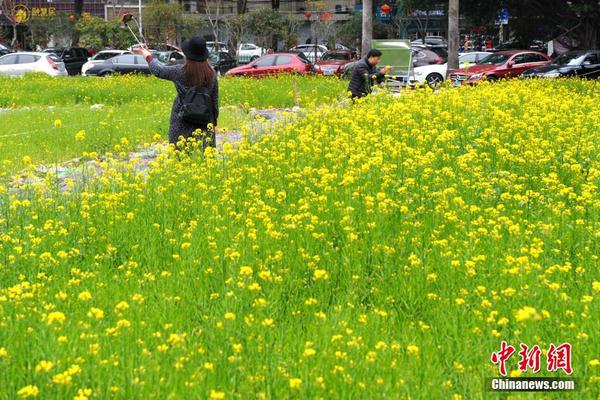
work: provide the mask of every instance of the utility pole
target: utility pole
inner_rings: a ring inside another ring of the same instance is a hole
[[[373,5],[372,0],[362,0],[363,7],[362,8],[362,35],[361,52],[361,56],[365,56],[371,48],[372,39],[373,31]]]
[[[448,71],[459,68],[458,46],[459,34],[459,0],[449,0],[448,25]]]

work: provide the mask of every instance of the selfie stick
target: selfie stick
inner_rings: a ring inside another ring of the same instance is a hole
[[[139,28],[139,23],[138,25],[137,21],[134,16],[130,13],[125,13],[127,14],[123,14],[120,18],[120,22],[126,26],[134,37],[140,46],[146,46],[146,41],[142,33],[141,29],[139,29],[140,37],[143,39],[143,44],[142,42],[134,32],[129,25],[129,22],[134,21],[138,27]]]

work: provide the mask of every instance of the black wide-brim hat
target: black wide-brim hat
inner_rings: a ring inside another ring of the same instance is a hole
[[[207,48],[205,39],[199,36],[195,36],[188,40],[183,41],[182,46],[182,50],[185,56],[189,59],[193,61],[206,61],[209,57],[209,53]]]

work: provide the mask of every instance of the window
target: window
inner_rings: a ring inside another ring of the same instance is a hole
[[[278,56],[277,58],[276,65],[280,66],[283,65],[287,65],[291,63],[292,59],[292,57],[290,56]]]
[[[597,54],[590,54],[585,58],[584,63],[586,65],[595,65],[600,64],[599,57],[599,55]]]
[[[275,56],[269,56],[260,59],[256,61],[255,65],[258,67],[266,67],[271,66],[273,65],[275,60]]]
[[[178,52],[174,52],[171,54],[171,58],[174,58],[176,60],[180,60],[184,59],[184,56]]]
[[[125,55],[123,56],[117,57],[114,62],[117,64],[135,64],[135,56],[133,55]]]
[[[36,62],[41,57],[33,55],[21,54],[18,59],[18,64],[27,64]]]
[[[527,63],[531,63],[542,62],[547,61],[542,55],[534,53],[527,53],[525,56],[525,62]]]
[[[460,62],[463,63],[475,63],[477,60],[477,54],[470,53],[472,54],[467,54],[460,56]]]
[[[0,65],[7,65],[16,64],[17,62],[17,55],[7,55],[7,56],[0,58]]]
[[[87,58],[88,56],[88,51],[82,48],[81,49],[77,49],[77,53],[78,57],[83,58]]]
[[[227,62],[231,61],[231,57],[228,53],[224,52],[221,52],[220,55],[221,60]]]
[[[144,56],[140,55],[135,55],[132,57],[135,57],[135,64],[139,64],[144,65],[142,64],[147,64],[146,60],[145,60]]]
[[[527,54],[518,54],[520,55],[516,55],[512,60],[514,63],[515,64],[523,64],[527,62]]]
[[[243,50],[253,50],[257,48],[254,45],[250,44],[243,44],[241,48]]]

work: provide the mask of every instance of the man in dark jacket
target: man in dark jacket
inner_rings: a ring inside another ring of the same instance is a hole
[[[378,72],[376,67],[380,60],[382,53],[376,49],[371,49],[366,56],[357,62],[352,73],[348,89],[351,94],[352,98],[363,97],[370,93],[375,82],[379,83],[383,82],[387,69],[382,67]]]

